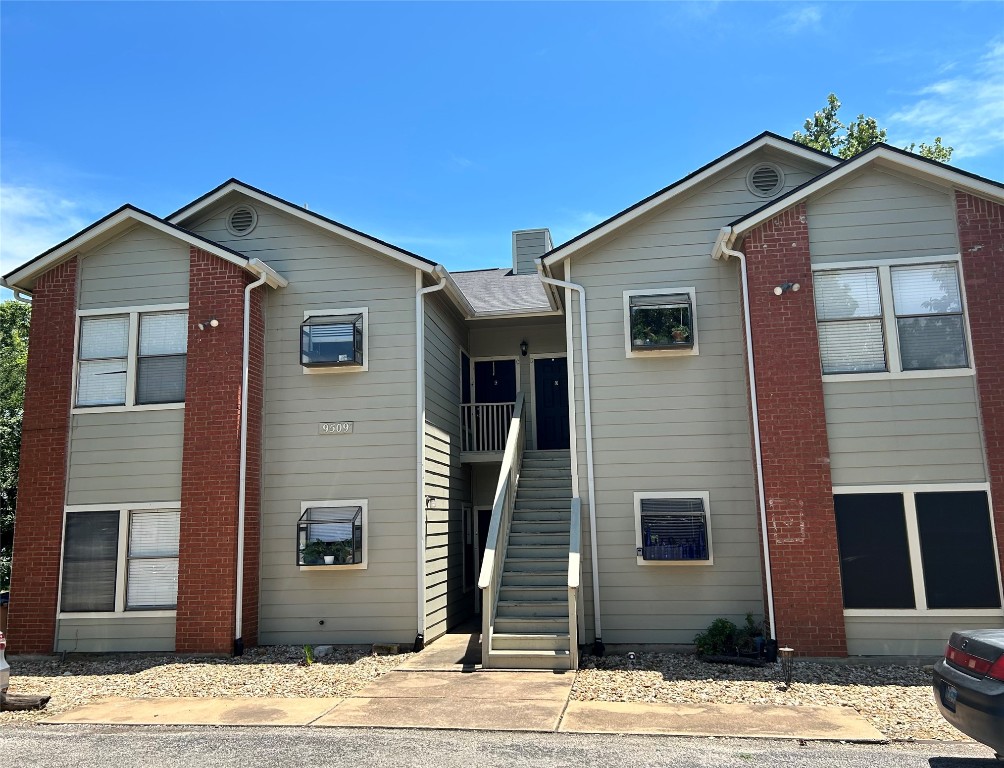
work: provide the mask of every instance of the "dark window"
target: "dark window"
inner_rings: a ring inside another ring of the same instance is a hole
[[[872,609],[877,608],[903,609],[916,607],[914,594],[903,498],[902,494],[841,494],[835,496],[836,522],[844,602],[844,608]]]
[[[710,560],[710,552],[707,515],[702,498],[643,498],[640,502],[642,540],[641,555],[644,560],[663,561],[691,561]]]
[[[474,367],[475,371],[475,403],[511,403],[515,401],[517,392],[516,379],[516,365],[513,359],[505,360],[489,360],[475,361]]]
[[[965,492],[916,493],[915,498],[928,608],[997,608],[1001,606],[988,503],[986,492]]]
[[[472,388],[470,359],[468,354],[461,352],[461,404],[467,404],[471,403]]]
[[[311,316],[301,326],[301,364],[306,367],[357,366],[363,365],[363,314],[344,316]]]
[[[961,295],[957,271],[954,264],[934,264],[891,268],[891,277],[903,370],[921,370],[966,367],[968,363]]]
[[[631,350],[653,350],[682,348],[686,349],[693,348],[695,336],[693,320],[693,311],[690,294],[668,294],[664,295],[645,295],[629,296]]]
[[[140,316],[136,395],[136,404],[150,404],[184,402],[185,396],[187,352],[187,312],[144,314]]]
[[[98,512],[68,512],[66,516],[61,594],[61,611],[66,612],[102,612],[115,610],[115,596],[120,512],[116,511]]]

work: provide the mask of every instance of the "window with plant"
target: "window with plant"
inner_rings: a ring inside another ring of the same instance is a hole
[[[694,348],[695,334],[692,297],[688,292],[677,294],[666,294],[630,295],[628,303],[630,339],[630,346],[633,351],[679,349]]]
[[[297,566],[351,566],[360,567],[365,565],[364,503],[348,504],[336,502],[305,506],[297,527]]]

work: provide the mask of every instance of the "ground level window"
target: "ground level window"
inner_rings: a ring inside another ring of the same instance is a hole
[[[835,499],[836,523],[845,609],[915,609],[921,611],[942,609],[975,610],[1000,608],[1001,602],[987,492],[983,490],[931,491],[912,489],[874,493],[842,492],[838,490]]]
[[[635,494],[636,550],[637,562],[642,565],[657,564],[712,564],[712,559],[709,496],[708,492],[651,492]]]

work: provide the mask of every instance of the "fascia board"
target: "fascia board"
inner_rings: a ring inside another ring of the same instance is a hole
[[[904,171],[929,179],[934,179],[950,186],[972,192],[980,196],[1004,203],[1004,187],[995,183],[907,153],[903,153],[884,146],[879,146],[872,150],[866,151],[824,174],[816,180],[812,180],[769,204],[734,222],[731,226],[730,246],[745,233],[794,205],[832,186],[841,180],[871,164],[885,165],[891,169]]]
[[[828,157],[814,150],[778,140],[768,134],[726,155],[650,197],[616,215],[542,257],[543,266],[550,267],[561,262],[616,230],[631,223],[655,209],[701,185],[730,165],[740,162],[750,155],[764,148],[771,148],[783,153],[831,167],[838,165],[840,159]]]
[[[231,181],[213,192],[171,215],[168,219],[169,223],[177,224],[214,205],[233,192],[237,192],[256,201],[273,207],[289,215],[322,228],[367,249],[411,267],[432,274],[436,264],[409,253],[378,239],[347,227],[331,220],[237,181]]]

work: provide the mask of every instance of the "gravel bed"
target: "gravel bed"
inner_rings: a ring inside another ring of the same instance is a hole
[[[597,701],[683,703],[732,703],[786,705],[822,705],[852,707],[889,739],[968,741],[967,737],[944,721],[934,702],[931,673],[922,668],[890,665],[827,664],[795,660],[792,687],[785,689],[779,663],[757,668],[705,663],[690,655],[663,653],[637,653],[633,662],[625,656],[583,657],[571,697],[576,700]]]
[[[302,647],[275,646],[250,649],[240,658],[185,657],[174,655],[124,655],[69,658],[65,663],[54,657],[31,660],[11,659],[10,693],[52,695],[49,705],[41,712],[0,712],[0,727],[10,724],[33,722],[76,707],[100,697],[250,697],[305,698],[345,697],[355,693],[377,678],[398,666],[413,654],[378,656],[361,649],[337,649],[308,666],[300,666],[305,656]]]

